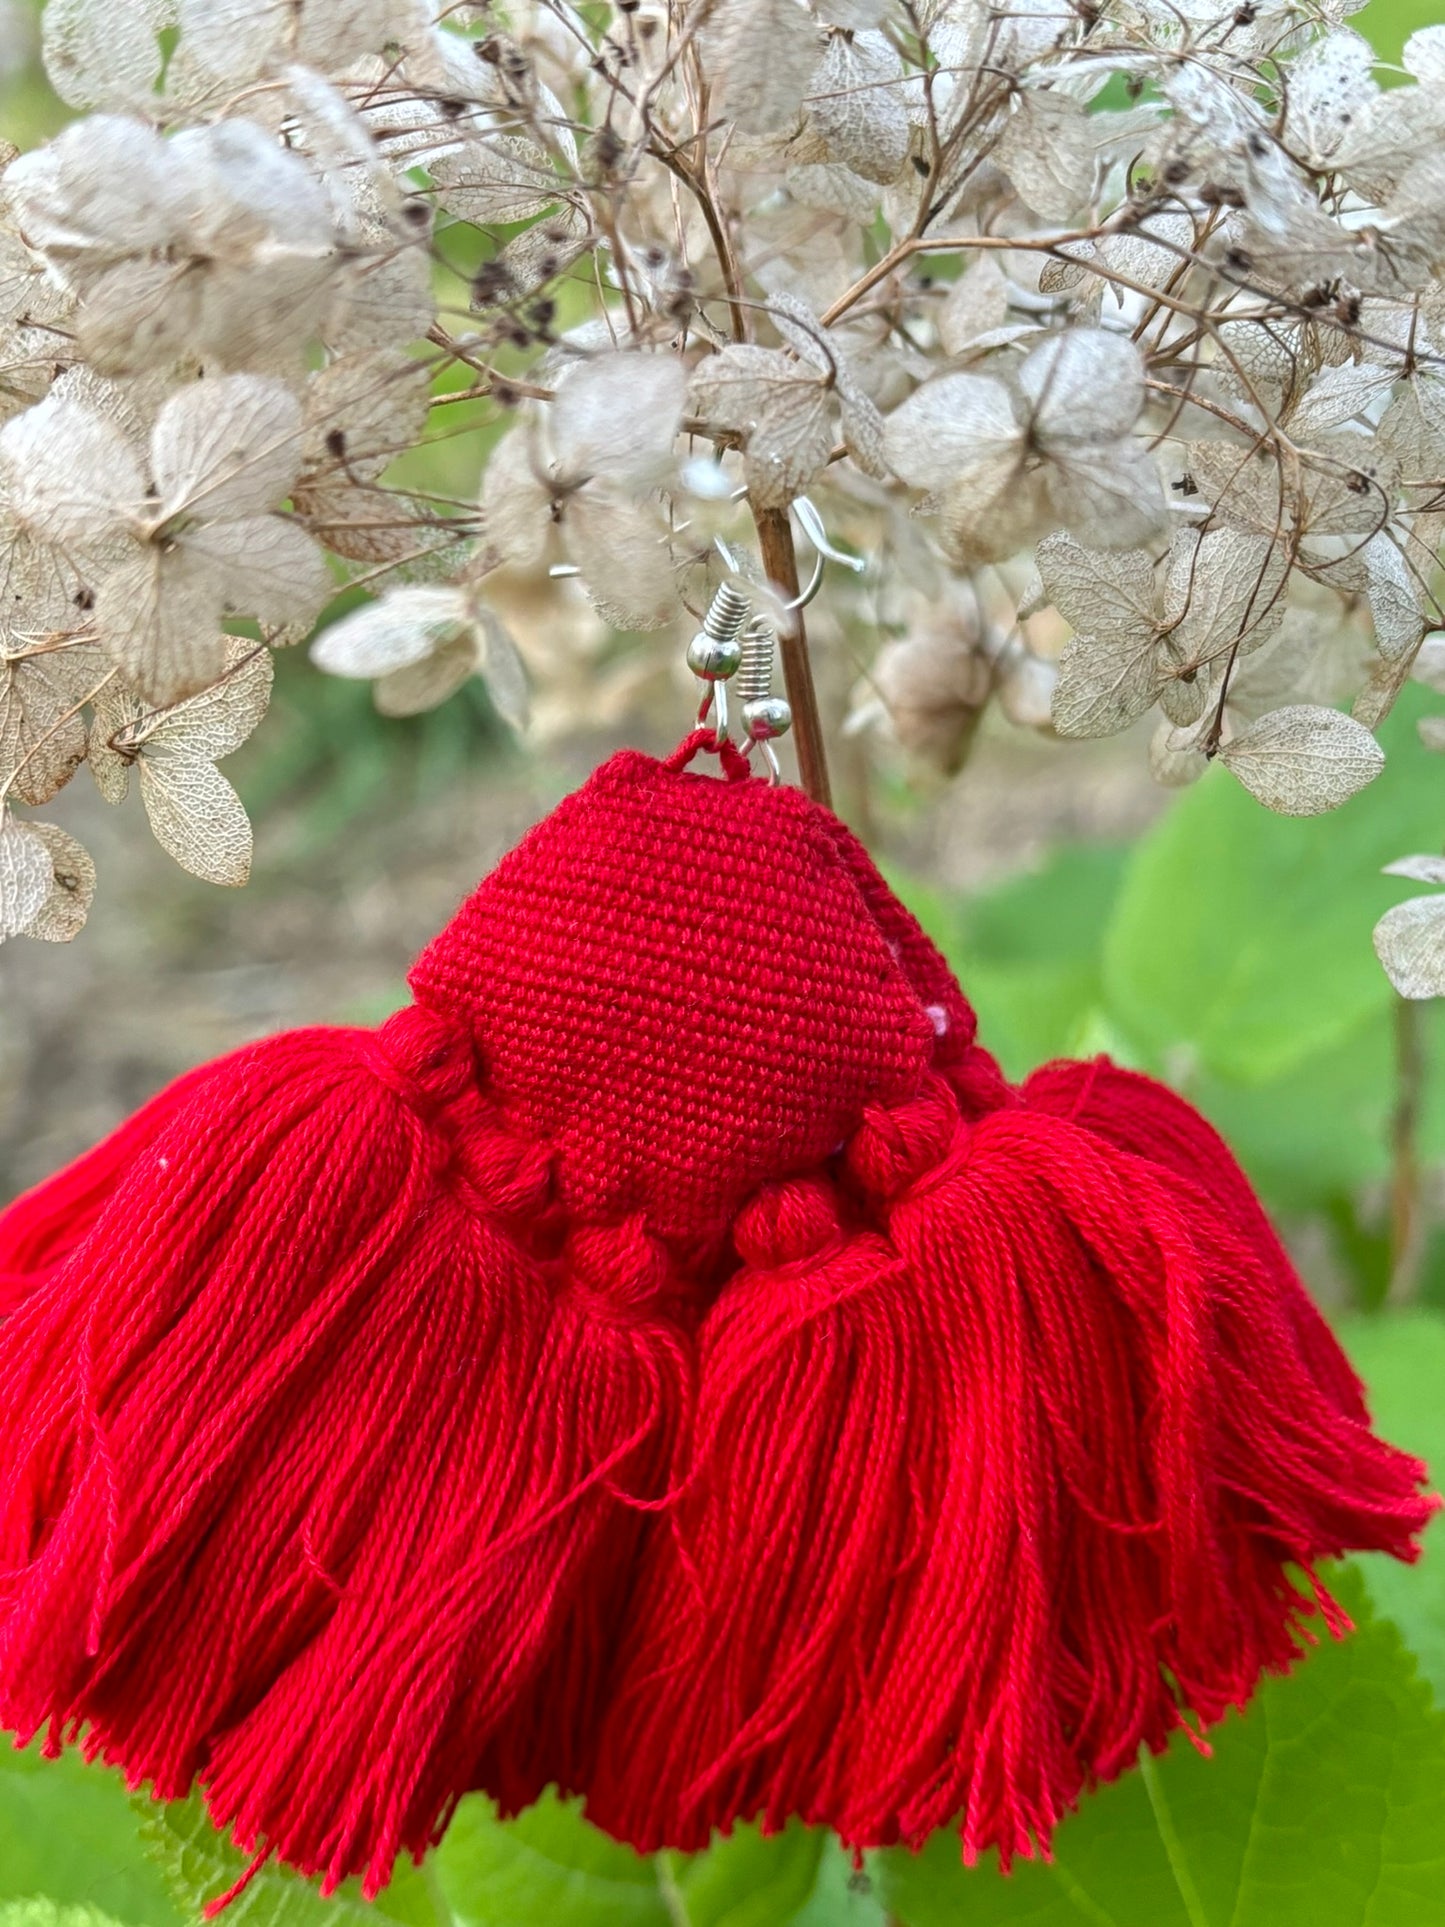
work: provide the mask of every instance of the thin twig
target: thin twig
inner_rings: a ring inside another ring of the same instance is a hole
[[[779,643],[787,696],[792,712],[792,727],[802,788],[815,801],[831,808],[831,791],[824,736],[807,642],[803,609],[793,608],[780,628]],[[766,577],[791,601],[800,594],[795,546],[787,509],[763,508],[751,505]]]
[[[1390,1204],[1391,1228],[1391,1272],[1386,1302],[1395,1306],[1412,1302],[1419,1290],[1427,1229],[1423,1205],[1419,1134],[1427,1070],[1423,1004],[1398,996],[1394,1001],[1395,1100],[1390,1127],[1392,1162]]]

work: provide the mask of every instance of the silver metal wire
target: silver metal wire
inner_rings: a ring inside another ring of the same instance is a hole
[[[753,616],[742,635],[742,661],[733,682],[737,696],[742,704],[771,694],[776,638],[774,627],[766,615],[760,613]]]
[[[724,579],[715,593],[702,623],[702,633],[714,642],[727,642],[739,636],[748,620],[751,604],[749,599],[735,583]]]

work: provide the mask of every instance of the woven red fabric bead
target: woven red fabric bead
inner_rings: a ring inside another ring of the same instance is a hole
[[[797,790],[673,769],[628,751],[615,757],[510,853],[415,964],[409,980],[419,1002],[465,1020],[475,1037],[491,1090],[518,1128],[555,1146],[566,1212],[588,1221],[641,1212],[652,1229],[688,1254],[716,1252],[741,1202],[768,1177],[817,1163],[837,1146],[870,1098],[889,1103],[910,1093],[930,1061],[935,1034],[897,951],[858,891],[833,824]]]
[[[20,1737],[79,1743],[170,1798],[195,1783],[249,1851],[376,1892],[400,1853],[425,1854],[465,1791],[483,1786],[511,1812],[555,1782],[637,1848],[695,1847],[744,1818],[828,1824],[853,1846],[908,1841],[955,1821],[967,1852],[1032,1853],[1077,1795],[1195,1716],[1206,1724],[1297,1653],[1306,1605],[1289,1572],[1355,1546],[1414,1556],[1423,1468],[1372,1436],[1360,1388],[1221,1140],[1171,1092],[1106,1064],[1049,1066],[1013,1090],[976,1038],[974,1016],[944,962],[835,818],[724,754],[721,774],[687,767],[694,740],[666,764],[624,752],[536,828],[468,900],[412,971],[413,1004],[375,1031],[311,1030],[271,1039],[187,1075],[99,1148],[0,1215],[0,1720]]]

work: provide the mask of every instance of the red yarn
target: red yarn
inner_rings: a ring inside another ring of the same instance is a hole
[[[745,1817],[831,1824],[849,1843],[912,1842],[958,1818],[966,1851],[1032,1852],[1075,1797],[1194,1715],[1207,1724],[1297,1652],[1305,1606],[1287,1571],[1355,1546],[1413,1555],[1422,1468],[1371,1436],[1359,1387],[1224,1145],[1179,1098],[1112,1066],[1049,1065],[1015,1093],[976,1041],[974,1017],[940,957],[843,827],[796,793],[752,779],[734,755],[720,781],[684,769],[701,736],[666,764],[619,755],[499,865],[413,970],[415,1004],[375,1032],[314,1030],[269,1040],[182,1079],[99,1149],[0,1215],[0,1716],[18,1735],[82,1743],[169,1798],[202,1781],[214,1816],[252,1852],[376,1891],[400,1850],[423,1854],[472,1785],[515,1810],[555,1781],[636,1847],[695,1847]]]
[[[1222,1138],[1192,1106],[1155,1080],[1100,1059],[1085,1064],[1057,1061],[1039,1068],[1025,1081],[1021,1095],[1031,1107],[1071,1118],[1124,1149],[1149,1158],[1206,1193],[1209,1202],[1249,1244],[1277,1284],[1297,1344],[1305,1355],[1311,1372],[1347,1416],[1367,1423],[1364,1388],[1304,1287],[1249,1182]]]
[[[244,1050],[190,1086],[123,1175],[78,1251],[20,1303],[0,1343],[0,1716],[24,1739],[43,1726],[52,1750],[71,1735],[169,1798],[202,1775],[216,1822],[334,1884],[355,1872],[379,1889],[397,1852],[430,1846],[491,1737],[553,1714],[544,1672],[560,1629],[618,1593],[631,1535],[607,1522],[661,1489],[686,1369],[677,1333],[628,1292],[617,1302],[528,1251],[508,1225],[546,1205],[548,1157],[513,1137],[478,1093],[470,1040],[448,1022],[413,1008],[370,1032],[304,1031]]]
[[[1285,1570],[1360,1546],[1409,1556],[1429,1507],[1413,1496],[1420,1465],[1380,1444],[1338,1397],[1339,1369],[1319,1378],[1299,1342],[1300,1286],[1241,1237],[1202,1188],[1057,1116],[1007,1105],[967,1123],[950,1083],[936,1077],[903,1106],[870,1109],[846,1152],[853,1200],[880,1228],[827,1233],[808,1181],[796,1181],[739,1220],[744,1264],[704,1324],[699,1416],[685,1493],[650,1549],[650,1570],[588,1807],[599,1824],[642,1847],[698,1847],[743,1816],[830,1824],[850,1846],[914,1845],[958,1815],[966,1853],[1031,1854],[1083,1789],[1164,1744],[1189,1708],[1207,1725],[1296,1655],[1308,1606]],[[1171,1095],[1136,1078],[1142,1107],[1192,1115]],[[1344,1617],[1315,1589],[1336,1629]]]
[[[150,1143],[181,1106],[192,1087],[209,1076],[212,1067],[203,1065],[172,1082],[98,1145],[15,1200],[0,1216],[0,1317],[12,1308],[15,1301],[33,1288],[37,1279],[69,1254],[89,1230],[122,1172]]]

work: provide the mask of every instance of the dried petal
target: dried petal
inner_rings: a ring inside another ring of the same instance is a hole
[[[1361,113],[1378,92],[1372,73],[1375,55],[1367,40],[1352,30],[1341,27],[1309,45],[1286,71],[1284,141],[1287,148],[1308,165],[1320,167],[1333,155]]]
[[[1420,587],[1402,551],[1384,530],[1367,541],[1362,552],[1368,575],[1368,596],[1378,649],[1384,658],[1393,659],[1408,655],[1421,640],[1425,626]]]
[[[951,283],[939,312],[938,327],[940,341],[948,356],[964,354],[978,338],[1003,326],[1008,311],[1009,284],[993,257],[987,254]]]
[[[1219,758],[1259,801],[1278,814],[1305,817],[1338,807],[1376,777],[1384,766],[1384,755],[1371,733],[1356,720],[1335,710],[1312,705],[1291,705],[1271,712],[1222,747]]]
[[[1154,567],[1151,556],[1144,550],[1099,551],[1086,548],[1066,533],[1058,533],[1047,538],[1037,549],[1037,562],[1045,595],[1074,630],[1085,631],[1102,642],[1152,640],[1156,632]]]
[[[489,133],[427,163],[441,205],[455,219],[479,225],[512,223],[533,219],[560,199],[565,189],[543,149],[516,135]]]
[[[920,513],[930,508],[939,515],[941,537],[952,561],[964,568],[1005,560],[1037,539],[1047,511],[1047,498],[1039,471],[1025,466],[1020,449],[986,451],[931,503],[920,504]]]
[[[1051,447],[1103,442],[1129,432],[1144,405],[1144,368],[1138,348],[1127,337],[1093,329],[1071,329],[1051,337],[1028,355],[1019,372],[1019,386],[1032,406],[1036,434]]]
[[[435,708],[448,699],[476,672],[476,637],[469,631],[453,636],[421,660],[381,676],[373,687],[373,699],[378,713],[389,718],[401,718],[420,714]]]
[[[977,623],[941,618],[904,637],[886,644],[875,661],[872,678],[898,742],[910,753],[945,774],[955,774],[962,763],[992,689],[990,662],[980,649],[981,633]]]
[[[237,638],[228,641],[226,670],[219,680],[196,696],[153,715],[146,716],[120,730],[122,742],[139,748],[143,755],[151,755],[158,746],[167,755],[191,760],[218,761],[240,747],[252,734],[268,709],[273,679],[271,652],[263,645]]]
[[[111,423],[73,399],[52,395],[0,428],[0,458],[12,511],[37,534],[52,543],[83,542],[106,534],[126,515],[135,513],[141,505],[142,485],[138,467],[124,435]]]
[[[48,0],[42,15],[42,51],[46,74],[56,93],[70,106],[82,110],[108,106],[142,106],[154,94],[164,65],[159,32],[168,22],[165,0],[110,0],[100,9],[90,0]]]
[[[1208,760],[1194,739],[1196,731],[1178,729],[1166,719],[1160,722],[1151,738],[1149,750],[1150,769],[1155,781],[1166,787],[1182,788],[1197,780],[1208,769]]]
[[[186,188],[165,140],[146,122],[114,114],[96,114],[68,126],[49,145],[24,154],[6,170],[4,181],[22,237],[56,264],[85,275],[101,265],[168,245],[185,219],[188,207]]]
[[[24,931],[43,909],[50,891],[53,874],[49,849],[35,825],[18,820],[0,807],[0,940]]]
[[[172,755],[159,748],[138,759],[141,799],[156,840],[181,867],[201,879],[229,887],[240,887],[249,879],[252,849],[251,827],[239,796],[213,763],[186,755]]]
[[[44,646],[7,654],[0,650],[0,777],[22,802],[39,806],[56,794],[69,780],[85,757],[87,731],[80,708],[90,686],[106,673],[93,649]]]
[[[530,715],[531,691],[525,666],[511,634],[491,610],[484,607],[480,612],[480,671],[494,708],[505,724],[520,732],[527,727]]]
[[[484,473],[481,503],[486,545],[497,560],[525,570],[537,566],[545,552],[552,521],[553,492],[542,473],[531,425],[524,422],[516,427],[494,448]]]
[[[209,561],[178,544],[167,552],[151,544],[109,573],[99,591],[94,614],[101,644],[128,683],[152,703],[166,705],[197,692],[216,680],[225,667],[225,643],[220,629],[226,599]]]
[[[189,530],[177,543],[192,565],[204,565],[221,594],[224,610],[276,627],[312,622],[328,599],[332,585],[323,554],[313,539],[300,526],[271,514],[220,522]]]
[[[425,660],[472,623],[465,592],[454,586],[413,586],[398,589],[349,613],[320,632],[311,646],[312,661],[328,673],[351,678],[372,678],[387,675]]]
[[[674,617],[680,607],[665,527],[653,506],[641,504],[601,483],[593,483],[564,502],[563,527],[568,550],[599,613],[613,626],[624,629],[648,630],[662,627]]]
[[[322,330],[328,347],[337,355],[396,348],[425,337],[432,324],[435,308],[431,279],[431,259],[426,246],[407,245],[350,267],[341,284],[332,314]]]
[[[1394,861],[1384,866],[1382,873],[1386,875],[1404,877],[1411,880],[1445,887],[1445,857],[1434,855],[1412,855]]]
[[[865,178],[885,184],[896,179],[907,159],[911,133],[904,101],[902,62],[884,34],[870,30],[853,34],[833,33],[806,97],[812,124],[827,146],[829,158]]]
[[[1399,466],[1392,456],[1362,432],[1341,429],[1314,438],[1314,448],[1323,459],[1318,467],[1312,464],[1305,479],[1309,498],[1301,510],[1300,520],[1312,536],[1372,536],[1384,528],[1394,507],[1399,485]]]
[[[567,486],[592,476],[602,476],[641,489],[658,483],[670,463],[687,393],[687,377],[681,362],[671,355],[622,352],[603,355],[576,368],[560,383],[549,421],[559,477]]]
[[[1153,456],[1141,442],[1129,440],[1096,446],[1055,447],[1046,475],[1048,499],[1056,516],[1085,544],[1098,548],[1133,548],[1159,533],[1166,526],[1168,510],[1162,482]]]
[[[396,456],[418,444],[426,428],[431,401],[430,376],[426,365],[399,351],[384,349],[350,354],[333,360],[312,379],[306,391],[304,457],[308,480],[313,483],[328,471],[337,471],[352,481],[376,479]]]
[[[713,424],[745,435],[747,479],[754,500],[763,506],[782,506],[805,490],[826,462],[833,444],[831,388],[823,374],[784,351],[752,346],[731,346],[704,361],[692,377],[691,398],[693,408]]]
[[[1412,897],[1388,910],[1375,926],[1373,940],[1376,953],[1397,993],[1408,999],[1418,1000],[1445,995],[1445,896]]]
[[[347,481],[315,484],[303,480],[297,484],[292,498],[294,513],[307,530],[335,556],[370,563],[401,563],[439,547],[448,539],[433,512],[388,489],[369,485],[354,485]]]
[[[959,373],[940,376],[924,384],[885,420],[884,452],[891,467],[901,480],[920,488],[944,488],[956,481],[961,471],[1019,466],[1022,458],[1022,439],[1006,389],[999,382],[981,375]]]
[[[1396,374],[1371,363],[1346,362],[1321,372],[1290,412],[1290,432],[1292,439],[1301,443],[1325,430],[1339,426],[1365,413],[1395,382]]]
[[[1177,540],[1172,551],[1164,589],[1164,618],[1173,655],[1180,664],[1201,665],[1225,654],[1258,648],[1276,632],[1284,616],[1284,593],[1289,567],[1287,554],[1264,537],[1219,528],[1198,538]]]
[[[820,39],[813,21],[798,0],[721,0],[713,16],[713,61],[720,80],[726,112],[747,132],[760,134],[793,129],[801,117],[801,102],[820,53]]]
[[[1052,702],[1053,723],[1059,734],[1068,737],[1099,737],[1117,733],[1146,712],[1156,700],[1166,680],[1151,636],[1104,639],[1080,634],[1071,639],[1058,663],[1059,675]]]
[[[287,495],[301,466],[301,404],[280,382],[253,375],[235,375],[200,381],[178,392],[159,412],[152,438],[152,470],[165,519],[183,513],[211,522],[261,514]]]
[[[26,826],[40,838],[48,852],[52,872],[50,888],[39,910],[22,932],[29,939],[51,942],[71,942],[84,926],[95,893],[96,873],[95,864],[81,842],[58,826],[44,822],[33,822]]]
[[[1012,116],[992,158],[1007,173],[1030,208],[1047,221],[1072,222],[1086,216],[1093,197],[1096,168],[1095,145],[1088,111],[1062,92],[1030,89],[1017,95]]]

